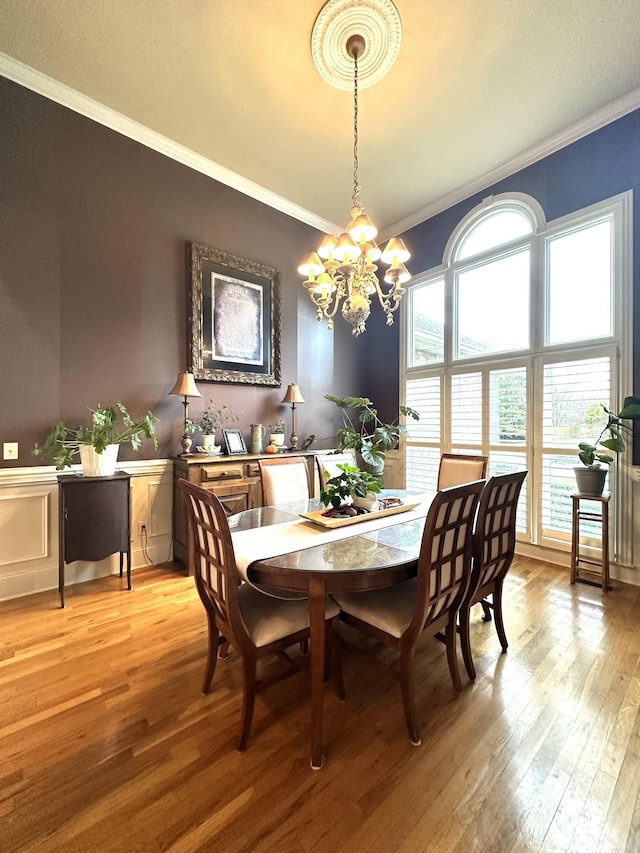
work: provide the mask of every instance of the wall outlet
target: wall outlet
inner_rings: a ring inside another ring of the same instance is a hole
[[[18,442],[4,442],[3,445],[3,460],[18,460]]]

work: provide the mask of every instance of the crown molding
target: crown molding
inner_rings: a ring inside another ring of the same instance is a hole
[[[463,187],[440,198],[383,230],[377,237],[379,243],[391,237],[399,235],[487,188],[537,162],[639,108],[640,108],[640,87],[586,118],[553,135],[522,154]]]
[[[274,209],[323,232],[330,233],[339,233],[340,227],[224,167],[204,157],[66,85],[5,54],[0,51],[0,75],[33,91],[159,153]]]
[[[105,106],[68,86],[5,54],[0,51],[0,75],[33,91],[227,186],[324,233],[340,233],[341,227],[273,193],[110,108]],[[640,87],[588,117],[572,125],[508,162],[461,188],[438,199],[392,225],[383,229],[376,239],[380,242],[404,232],[527,167],[633,111],[640,108]]]

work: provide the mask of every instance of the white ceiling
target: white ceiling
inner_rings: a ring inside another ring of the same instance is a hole
[[[0,73],[167,152],[240,189],[245,189],[263,200],[314,225],[346,222],[352,196],[353,95],[327,85],[314,66],[310,48],[311,32],[322,0],[23,0],[0,0]],[[482,187],[602,124],[640,106],[640,6],[634,0],[395,0],[404,27],[399,57],[385,78],[360,93],[359,142],[361,198],[373,220],[386,232],[399,225],[406,227]]]

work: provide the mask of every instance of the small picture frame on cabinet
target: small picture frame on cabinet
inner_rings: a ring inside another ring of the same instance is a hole
[[[229,455],[246,454],[247,451],[243,436],[239,429],[227,428],[222,430],[226,448],[226,453]]]

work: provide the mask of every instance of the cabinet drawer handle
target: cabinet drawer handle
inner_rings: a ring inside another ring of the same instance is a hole
[[[203,470],[202,475],[202,479],[205,481],[209,481],[227,479],[235,479],[243,477],[242,471],[238,469],[222,470],[217,469],[214,471]]]

